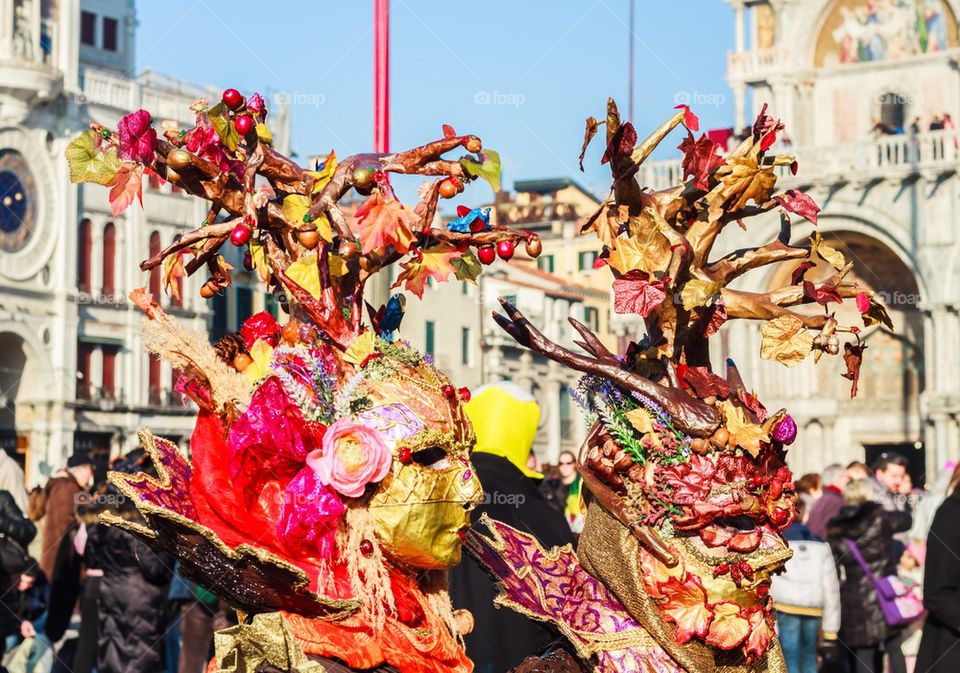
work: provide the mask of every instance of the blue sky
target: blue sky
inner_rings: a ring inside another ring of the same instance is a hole
[[[482,2],[450,0],[391,0],[391,150],[403,149],[440,137],[440,124],[449,123],[460,133],[475,133],[503,156],[505,185],[511,188],[515,179],[572,176],[599,193],[605,191],[609,179],[599,164],[600,142],[588,156],[586,175],[578,172],[577,161],[585,117],[603,115],[607,95],[617,99],[623,115],[627,110],[628,0],[489,0]],[[138,3],[137,69],[150,68],[194,83],[236,87],[243,92],[285,92],[293,102],[293,148],[302,157],[334,149],[342,156],[372,149],[372,0],[345,2],[276,0],[272,1],[154,0]],[[725,81],[726,55],[733,41],[732,11],[723,0],[637,0],[635,43],[635,121],[641,138],[671,113],[676,102],[690,99],[705,128],[729,126],[732,118],[731,96]]]

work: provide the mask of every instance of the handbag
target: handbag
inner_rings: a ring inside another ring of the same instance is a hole
[[[926,612],[920,599],[907,587],[897,575],[890,575],[878,578],[873,574],[854,541],[848,538],[844,538],[845,544],[865,574],[870,580],[874,586],[878,603],[885,621],[889,627],[899,627],[907,625],[925,616]]]
[[[29,556],[22,546],[14,539],[0,532],[0,567],[6,574],[11,575],[22,573],[28,566],[31,560]]]

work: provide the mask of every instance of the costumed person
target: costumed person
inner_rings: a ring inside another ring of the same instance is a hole
[[[469,629],[470,615],[453,612],[446,586],[446,570],[460,561],[462,540],[482,491],[470,458],[475,436],[462,405],[470,391],[455,387],[428,357],[395,336],[403,315],[402,300],[367,310],[370,325],[364,325],[363,288],[370,276],[401,262],[395,285],[421,296],[429,279],[474,281],[484,263],[512,257],[518,244],[533,258],[543,249],[536,235],[490,224],[489,209],[460,209],[457,219],[435,227],[439,198],[453,198],[479,176],[499,190],[499,156],[473,135],[459,135],[446,124],[441,139],[404,152],[354,155],[339,161],[334,151],[310,171],[272,149],[264,99],[228,89],[216,105],[197,100],[195,125],[185,129],[164,121],[162,139],[145,109],[122,118],[116,131],[95,123],[66,149],[73,181],[125,186],[110,192],[111,205],[117,214],[137,198],[143,173],[154,173],[211,204],[204,222],[140,264],[144,271],[163,268],[164,286],[178,297],[183,277],[204,269],[209,275],[199,293],[208,299],[231,284],[230,266],[219,251],[232,245],[246,252],[245,264],[277,294],[289,318],[282,325],[266,311],[247,318],[240,331],[211,346],[202,334],[183,328],[143,289],[130,295],[146,315],[143,331],[145,346],[182,373],[176,387],[200,407],[188,462],[175,445],[145,430],[140,434],[159,476],[112,473],[109,479],[140,509],[144,523],[103,517],[178,559],[180,574],[237,609],[240,624],[215,634],[215,671],[381,670],[403,673],[467,673],[472,668],[460,640]],[[402,204],[392,189],[391,176],[404,174],[426,177],[414,209]],[[339,200],[355,192],[369,198],[351,215]]]
[[[476,435],[473,463],[484,489],[484,499],[474,512],[473,519],[485,515],[533,535],[545,546],[559,546],[572,543],[572,533],[563,516],[545,500],[539,489],[542,475],[527,468],[527,458],[531,454],[540,418],[540,407],[529,392],[515,383],[503,381],[485,385],[474,391],[465,408]],[[473,662],[475,673],[501,673],[515,666],[549,642],[553,635],[543,625],[511,611],[494,609],[496,588],[484,569],[472,559],[466,559],[451,571],[450,592],[454,607],[467,609],[474,617],[474,629],[465,638],[467,654]]]
[[[790,212],[815,222],[818,206],[799,190],[775,193],[778,166],[793,166],[794,158],[768,153],[783,125],[762,112],[744,142],[725,158],[709,137],[693,138],[699,122],[685,106],[640,144],[631,123],[622,123],[613,100],[607,107],[605,162],[613,169],[613,191],[581,229],[596,232],[604,247],[599,257],[613,272],[614,310],[643,317],[647,335],[620,355],[610,352],[587,327],[571,319],[581,350],[570,350],[550,340],[510,303],[501,300],[505,313],[493,317],[520,345],[584,374],[574,395],[594,421],[578,457],[587,514],[577,548],[546,549],[527,533],[487,518],[468,534],[467,548],[502,585],[497,603],[549,624],[561,637],[544,652],[518,666],[515,671],[555,671],[707,673],[784,672],[785,662],[775,634],[771,579],[792,555],[782,535],[794,519],[794,481],[785,461],[786,447],[795,440],[797,425],[784,409],[770,413],[745,385],[731,360],[722,377],[711,368],[709,340],[725,321],[736,318],[762,320],[761,356],[788,365],[842,351],[854,394],[863,347],[857,327],[841,327],[830,308],[856,296],[866,325],[890,319],[867,287],[846,278],[854,266],[814,232],[810,247],[790,244]],[[690,132],[681,145],[685,182],[659,192],[641,187],[635,178],[641,164],[670,131],[683,123]],[[725,226],[779,207],[782,231],[778,240],[710,260],[711,249]],[[734,290],[729,285],[751,270],[779,263],[792,283],[767,294]],[[584,149],[602,124],[591,117],[587,122]]]

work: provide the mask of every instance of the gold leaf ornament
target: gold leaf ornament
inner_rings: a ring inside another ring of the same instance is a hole
[[[776,318],[765,323],[761,328],[762,339],[761,346],[761,359],[774,360],[786,366],[794,366],[803,361],[812,350],[813,337],[803,325],[802,321],[796,316],[787,315]]]

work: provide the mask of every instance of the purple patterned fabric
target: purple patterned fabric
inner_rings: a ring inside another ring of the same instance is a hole
[[[684,673],[684,669],[657,645],[624,645],[625,641],[647,640],[642,626],[631,617],[616,597],[600,582],[583,569],[575,553],[568,547],[545,551],[533,536],[484,517],[483,522],[492,533],[492,537],[483,536],[474,529],[469,533],[466,544],[470,552],[500,580],[502,586],[498,601],[535,619],[554,624],[582,655],[589,655],[596,673],[619,673],[625,671],[638,671],[642,673]]]
[[[138,473],[134,475],[123,475],[125,481],[134,489],[143,501],[193,520],[198,517],[189,495],[189,487],[192,474],[191,466],[176,445],[162,438],[153,438],[155,449],[154,460],[162,477],[165,473],[170,482],[169,486],[159,485],[145,473]]]
[[[356,415],[356,422],[373,430],[380,434],[382,440],[392,448],[402,439],[418,434],[426,428],[424,424],[406,405],[396,403],[394,404],[382,405]]]

